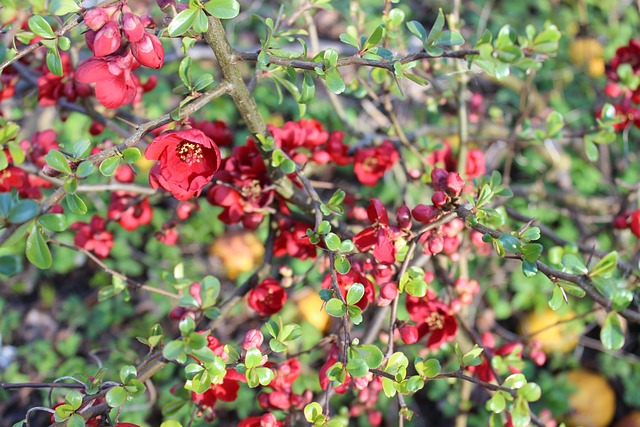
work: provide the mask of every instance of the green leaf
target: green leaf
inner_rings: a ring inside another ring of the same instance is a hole
[[[83,400],[82,394],[78,391],[74,390],[69,392],[68,392],[66,396],[65,397],[65,402],[67,403],[75,410],[79,409],[82,404],[82,398]]]
[[[87,160],[88,161],[84,161],[79,164],[76,170],[76,176],[79,178],[85,178],[94,172],[95,172],[96,168],[92,162]]]
[[[441,365],[438,359],[428,359],[424,361],[419,357],[415,362],[416,370],[420,376],[427,378],[431,378],[435,377],[440,373],[441,369]]]
[[[340,238],[334,233],[330,232],[325,235],[324,240],[327,249],[334,252],[339,250],[341,242]]]
[[[439,9],[437,18],[429,32],[429,36],[425,39],[423,39],[425,47],[433,44],[436,39],[440,36],[444,27],[444,23],[445,19],[443,14],[442,9]]]
[[[590,277],[595,277],[599,276],[606,277],[610,277],[612,272],[616,269],[618,258],[618,254],[615,250],[605,256],[600,260],[589,274]]]
[[[58,46],[61,50],[66,51],[70,50],[71,42],[69,38],[65,36],[62,36],[58,38]]]
[[[204,73],[206,74],[202,74],[197,77],[193,84],[194,85],[193,89],[196,91],[201,92],[204,90],[214,82],[214,78],[212,74],[208,73]]]
[[[79,11],[81,9],[74,0],[52,0],[49,4],[49,8],[48,10],[58,16],[60,16]]]
[[[527,383],[522,387],[518,390],[517,394],[523,397],[526,401],[530,402],[534,402],[540,399],[541,395],[541,389],[539,385],[535,383]]]
[[[80,215],[85,215],[88,209],[84,202],[77,194],[73,193],[74,194],[66,194],[65,200],[70,211],[75,214]]]
[[[521,249],[522,254],[525,260],[530,261],[528,262],[534,263],[538,260],[542,252],[543,248],[542,244],[534,243],[529,243],[522,246]]]
[[[29,199],[25,199],[17,202],[11,209],[8,214],[7,218],[10,223],[14,224],[18,224],[23,223],[35,217],[39,212],[39,207],[38,203],[33,200]]]
[[[339,35],[339,40],[354,47],[360,51],[360,47],[358,41],[352,36],[346,33],[343,33]]]
[[[346,308],[344,304],[337,298],[331,298],[327,303],[325,308],[327,313],[328,314],[333,317],[340,317],[344,316],[346,312]]]
[[[337,254],[335,259],[334,266],[337,272],[341,274],[346,274],[349,272],[350,268],[350,262],[346,256],[342,254]]]
[[[123,386],[117,386],[110,388],[106,395],[106,400],[107,404],[111,407],[119,407],[123,405],[127,400],[127,394]]]
[[[171,360],[175,360],[183,354],[184,354],[184,343],[180,340],[174,340],[167,343],[164,347],[163,351],[163,355],[166,359]]]
[[[519,239],[515,236],[507,233],[503,233],[498,239],[498,240],[506,252],[514,253],[518,253],[520,251],[521,243]]]
[[[170,37],[176,37],[181,35],[188,31],[192,25],[196,17],[197,13],[200,9],[185,9],[173,18],[171,22],[168,27],[168,33]]]
[[[20,147],[19,142],[15,141],[9,141],[8,144],[8,148],[14,165],[18,165],[24,162],[25,158],[25,151]],[[4,169],[0,167],[0,170]],[[6,159],[6,154],[5,157]]]
[[[384,357],[382,352],[377,346],[370,344],[365,344],[360,346],[354,347],[354,351],[362,358],[365,360],[369,368],[374,369],[379,367],[382,362]]]
[[[313,424],[324,421],[324,417],[322,408],[320,404],[316,402],[313,402],[306,405],[304,409],[304,413],[305,419],[309,422]]]
[[[547,130],[546,137],[549,138],[554,138],[560,135],[561,130],[565,127],[563,115],[556,111],[552,111],[547,118],[546,123]]]
[[[31,231],[27,239],[25,253],[28,260],[33,264],[40,269],[47,269],[51,267],[52,263],[52,258],[51,253],[47,245],[41,232],[37,226],[34,226]]]
[[[265,367],[259,367],[252,369],[256,372],[259,384],[266,387],[270,384],[273,379],[274,379],[275,375],[272,369]]]
[[[632,302],[634,297],[633,292],[628,289],[618,289],[615,293],[612,298],[612,309],[618,311],[626,309]]]
[[[68,175],[72,175],[72,172],[67,159],[60,151],[56,150],[51,150],[44,158],[47,164],[56,170],[64,173]]]
[[[364,295],[365,291],[364,286],[359,283],[354,283],[349,289],[347,293],[346,300],[348,305],[354,305],[361,300]]]
[[[325,66],[327,69],[335,67],[337,63],[339,55],[337,51],[334,49],[330,48],[325,50],[323,55],[323,59]]]
[[[487,401],[486,405],[486,409],[490,411],[495,413],[499,413],[503,411],[506,406],[506,402],[504,397],[501,392],[496,392],[492,398]]]
[[[476,344],[472,349],[462,356],[462,364],[465,366],[476,366],[483,362],[479,357],[484,350]]]
[[[349,253],[355,250],[355,246],[352,240],[345,240],[343,241],[342,241],[339,248],[339,252],[344,253]]]
[[[408,294],[414,297],[422,297],[426,295],[428,286],[424,280],[420,279],[415,279],[407,282],[404,289]]]
[[[561,258],[561,263],[563,267],[563,271],[573,274],[587,274],[588,270],[582,261],[572,254],[566,254]]]
[[[0,150],[0,171],[1,171],[7,168],[9,164],[7,155],[5,154],[4,150]]]
[[[17,255],[14,254],[10,255],[0,255],[0,275],[2,275],[10,277],[22,271],[22,263],[21,258]]]
[[[91,148],[91,143],[89,139],[85,138],[81,138],[76,141],[73,146],[72,151],[72,156],[77,159],[82,157],[87,154]]]
[[[101,162],[99,169],[101,173],[105,176],[112,176],[115,172],[118,166],[120,161],[120,157],[110,157]]]
[[[247,351],[245,358],[245,364],[248,369],[258,367],[261,363],[263,357],[261,351],[257,348],[252,348]]]
[[[28,26],[31,31],[38,36],[47,39],[51,39],[56,37],[49,23],[41,16],[37,15],[33,15],[28,21]]]
[[[339,71],[335,68],[329,68],[325,73],[325,77],[328,87],[333,93],[337,94],[341,94],[346,88],[345,84],[341,76]]]
[[[57,49],[48,49],[46,56],[46,61],[48,69],[55,75],[60,77],[64,75],[63,68],[61,59],[59,53]]]
[[[67,426],[70,427],[85,427],[85,421],[81,414],[72,414],[69,418],[67,422]]]
[[[589,140],[588,141],[586,136],[585,139],[585,143],[584,147],[585,149],[585,153],[587,157],[591,162],[595,162],[598,160],[599,156],[599,151],[597,146],[593,141]]]
[[[202,9],[198,9],[196,16],[192,25],[192,28],[195,33],[203,33],[207,31],[209,22],[206,14]]]
[[[521,396],[517,397],[516,402],[512,411],[512,422],[515,427],[523,427],[528,426],[531,420],[530,411],[528,404]]]
[[[421,23],[417,21],[413,20],[406,23],[406,25],[410,32],[413,34],[422,41],[424,42],[427,38],[427,34],[425,29]]]
[[[306,104],[310,102],[314,99],[315,95],[315,83],[313,79],[309,73],[304,73],[304,76],[302,84],[302,88],[298,102],[302,104]]]
[[[135,367],[130,365],[124,365],[120,370],[120,377],[121,381],[123,384],[127,384],[130,380],[135,379],[137,375],[137,371]]]
[[[358,378],[366,376],[369,372],[369,368],[365,360],[361,359],[350,359],[346,365],[347,372],[353,376],[353,377]]]
[[[562,305],[562,303],[566,300],[564,299],[565,297],[562,288],[559,286],[555,286],[552,292],[552,295],[548,302],[549,307],[553,310],[555,311],[559,309]]]
[[[618,350],[622,348],[625,342],[625,337],[619,317],[616,312],[611,312],[606,315],[605,321],[600,333],[600,339],[604,347],[609,350]]]
[[[439,45],[445,45],[449,46],[462,45],[465,41],[463,37],[459,32],[455,31],[451,31],[447,30],[442,32],[434,43],[434,44]]]
[[[123,159],[124,157],[125,162],[130,164],[136,162],[141,157],[141,153],[139,149],[135,147],[131,147],[122,151]]]
[[[511,375],[506,378],[503,384],[504,387],[518,389],[527,384],[527,381],[524,375],[520,373],[516,373]]]
[[[384,26],[380,25],[374,31],[366,41],[363,46],[363,50],[367,50],[377,45],[380,41],[384,35]]]
[[[238,1],[234,0],[211,0],[205,4],[205,10],[211,15],[220,19],[230,19],[236,17],[239,13],[240,9],[240,5]]]

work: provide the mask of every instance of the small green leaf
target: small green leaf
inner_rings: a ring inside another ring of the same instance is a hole
[[[235,17],[239,14],[240,8],[240,3],[236,0],[211,0],[205,4],[205,10],[211,15],[220,19],[230,19]]]
[[[0,150],[0,171],[1,171],[7,168],[9,164],[7,156],[4,151],[5,150]]]
[[[141,153],[139,149],[135,147],[131,147],[122,151],[123,159],[124,157],[125,162],[130,164],[136,162],[141,157]]]
[[[137,375],[137,371],[135,367],[130,365],[124,365],[120,370],[120,377],[121,381],[123,384],[127,384],[130,380],[135,379]]]
[[[527,383],[517,391],[518,395],[523,397],[526,401],[530,402],[534,402],[540,399],[541,395],[541,389],[539,385],[535,383]]]
[[[622,348],[625,342],[625,337],[619,317],[616,312],[611,312],[606,315],[605,321],[600,333],[600,339],[604,347],[609,350],[618,350]]]
[[[247,351],[245,358],[245,364],[248,369],[254,368],[259,366],[262,362],[263,357],[260,350],[257,348],[252,348]]]
[[[361,300],[364,295],[365,291],[364,286],[359,283],[354,283],[349,289],[347,293],[346,300],[348,305],[354,305]]]
[[[337,298],[331,298],[327,303],[325,308],[327,313],[328,314],[333,317],[340,317],[344,316],[346,312],[346,308],[344,304]]]
[[[167,343],[164,347],[163,351],[163,355],[166,359],[171,360],[175,360],[183,354],[184,354],[184,343],[180,340],[175,340]]]
[[[451,31],[447,30],[442,32],[438,37],[434,44],[439,45],[455,46],[464,44],[465,41],[463,37],[459,32],[455,31]]]
[[[53,13],[58,16],[60,16],[79,11],[81,9],[74,0],[53,0],[49,2],[49,11]]]
[[[65,36],[62,36],[58,38],[58,46],[61,50],[66,51],[70,50],[71,42],[69,38]]]
[[[306,420],[311,423],[314,424],[319,421],[324,421],[320,418],[324,417],[322,408],[320,404],[316,402],[313,402],[306,405],[304,409],[304,415]]]
[[[196,16],[192,25],[192,28],[195,33],[203,33],[207,31],[208,27],[208,21],[207,16],[202,9],[198,9]]]
[[[335,259],[334,266],[337,272],[341,274],[346,274],[349,272],[350,268],[350,262],[346,256],[342,254],[337,254]]]
[[[515,427],[523,427],[528,426],[531,420],[530,411],[528,403],[521,396],[517,396],[516,402],[512,411],[512,422]]]
[[[565,300],[564,294],[562,288],[559,286],[555,286],[552,292],[552,295],[548,302],[549,307],[553,310],[555,311],[559,309],[562,305],[562,304]]]
[[[345,84],[341,76],[339,71],[335,68],[330,68],[326,71],[325,76],[328,88],[335,94],[339,94],[343,93],[346,88]]]
[[[117,386],[110,388],[106,395],[106,400],[107,404],[111,407],[119,407],[126,403],[127,399],[127,394],[125,390],[122,386]]]
[[[444,27],[444,20],[445,22],[444,15],[441,8],[439,9],[437,18],[429,32],[429,34],[425,41],[424,37],[423,39],[425,47],[433,44],[440,35]]]
[[[384,35],[384,26],[380,25],[374,31],[366,41],[363,46],[363,50],[367,50],[377,45],[380,41]]]
[[[176,37],[181,35],[188,31],[192,25],[196,17],[197,13],[200,9],[185,9],[173,18],[171,22],[168,27],[168,33],[170,37]]]
[[[354,47],[360,51],[360,47],[358,41],[352,36],[346,33],[343,33],[339,35],[339,40]]]
[[[99,169],[101,173],[105,176],[112,176],[115,172],[118,166],[120,161],[120,157],[110,157],[101,162]]]
[[[65,397],[65,402],[67,403],[75,410],[79,409],[82,404],[82,394],[78,391],[74,390],[69,392],[68,392],[66,396]]]
[[[51,39],[55,37],[55,35],[49,23],[41,16],[37,15],[33,15],[28,21],[28,26],[31,31],[38,36],[47,39]]]
[[[27,239],[25,253],[29,261],[37,267],[41,269],[47,269],[51,267],[52,263],[52,257],[49,249],[40,230],[37,226],[34,226],[31,231]]]
[[[25,151],[20,147],[19,142],[15,141],[9,141],[7,145],[14,165],[18,165],[24,162],[25,158]],[[0,171],[4,168],[0,167]],[[6,159],[6,154],[5,157]]]
[[[2,275],[10,277],[22,271],[22,262],[20,257],[16,255],[0,255],[0,275]]]
[[[89,139],[85,138],[81,138],[76,141],[73,146],[72,152],[72,156],[77,159],[84,156],[88,153],[91,148],[91,143]]]
[[[334,252],[339,250],[341,244],[341,240],[340,239],[335,233],[330,232],[325,235],[324,240],[326,246],[328,250]]]
[[[86,205],[82,199],[76,194],[72,193],[66,195],[65,200],[70,211],[75,214],[80,215],[85,215],[88,210]]]
[[[424,27],[420,22],[414,20],[406,23],[406,25],[410,32],[413,34],[423,42],[427,39],[427,35],[426,31]]]
[[[424,361],[420,358],[415,363],[416,367],[416,371],[422,376],[426,378],[431,378],[435,377],[440,373],[441,369],[441,365],[438,359],[428,359]]]
[[[10,223],[14,224],[18,224],[23,223],[35,217],[39,212],[39,207],[38,203],[33,200],[29,199],[25,199],[17,202],[11,209],[8,214],[7,218]]]
[[[70,427],[85,427],[85,421],[81,414],[72,414],[69,418],[67,422],[67,426]]]
[[[519,239],[515,236],[511,234],[507,233],[503,233],[498,239],[498,240],[506,252],[514,253],[518,253],[520,251],[521,243]]]
[[[369,368],[365,360],[361,359],[350,359],[346,365],[347,372],[353,376],[353,377],[358,378],[366,376],[369,372]]]
[[[600,260],[589,274],[590,277],[602,276],[605,277],[610,277],[612,272],[614,271],[617,265],[618,257],[618,252],[614,251],[608,254]]]
[[[60,77],[64,75],[62,63],[58,50],[54,48],[47,51],[46,57],[46,61],[48,69],[55,75]]]
[[[501,392],[496,392],[492,398],[487,401],[486,406],[487,410],[495,413],[499,413],[504,410],[506,406],[506,402],[504,397]]]
[[[72,175],[72,172],[67,159],[60,151],[56,150],[51,150],[44,158],[47,164],[56,170],[64,173],[68,175]]]
[[[76,176],[79,178],[85,178],[94,172],[95,172],[96,168],[92,162],[87,160],[88,161],[84,161],[79,164],[76,170]]]

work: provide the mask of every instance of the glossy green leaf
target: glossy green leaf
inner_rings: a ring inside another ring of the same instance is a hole
[[[72,172],[67,159],[60,151],[56,150],[51,150],[44,158],[47,164],[56,170],[64,173],[68,175],[72,175]]]
[[[209,0],[205,5],[205,9],[209,14],[220,19],[230,19],[235,17],[239,14],[240,8],[240,3],[236,0]]]
[[[338,251],[340,247],[341,242],[340,238],[334,233],[330,232],[325,235],[324,240],[326,246],[328,250],[333,251]]]
[[[625,342],[625,337],[619,317],[616,312],[609,312],[606,317],[600,333],[600,339],[604,347],[609,350],[618,350],[622,348]]]
[[[10,210],[7,217],[8,221],[13,224],[18,224],[23,223],[33,218],[39,214],[40,207],[36,201],[29,199],[25,199],[17,202]]]
[[[85,427],[85,421],[81,414],[74,414],[69,417],[69,418],[67,422],[67,427]]]
[[[406,23],[406,25],[410,32],[424,42],[427,38],[427,34],[425,29],[423,25],[419,22],[414,20],[415,21],[410,21]]]
[[[305,406],[304,411],[304,415],[306,420],[312,424],[319,423],[324,421],[324,417],[322,408],[320,404],[316,402],[311,402]]]
[[[27,258],[32,264],[41,269],[47,269],[51,267],[52,263],[52,257],[48,246],[41,232],[38,227],[34,226],[31,231],[27,239],[25,253]]]
[[[523,397],[526,401],[530,402],[534,402],[540,399],[542,394],[541,389],[539,385],[535,383],[527,383],[518,390],[517,394]]]
[[[173,18],[171,22],[168,27],[168,33],[170,37],[176,37],[181,35],[188,31],[191,26],[196,18],[199,9],[185,9]]]
[[[110,157],[101,162],[99,168],[100,172],[105,176],[112,176],[115,172],[118,166],[120,161],[120,157]]]
[[[521,244],[520,240],[516,236],[507,233],[503,233],[498,239],[498,240],[506,252],[516,253],[520,252]]]
[[[549,307],[553,310],[558,310],[562,305],[564,301],[565,303],[564,294],[562,288],[559,286],[555,286],[552,292],[552,295],[548,302]]]
[[[350,359],[346,365],[347,372],[352,376],[356,378],[364,377],[368,374],[369,368],[365,360],[361,359]]]
[[[349,289],[347,293],[346,300],[348,305],[354,305],[361,300],[364,295],[365,291],[364,286],[359,283],[354,283]]]
[[[66,194],[65,200],[70,211],[75,214],[80,215],[85,215],[88,209],[84,202],[77,194],[73,193],[74,194]]]
[[[465,41],[463,37],[459,32],[447,30],[442,32],[438,37],[434,44],[439,45],[453,46],[460,45],[464,44]]]
[[[110,388],[105,397],[107,404],[111,407],[119,407],[126,403],[127,399],[127,394],[125,390],[122,386],[117,386]]]
[[[263,356],[258,348],[252,348],[247,351],[247,353],[245,357],[245,364],[248,369],[250,369],[258,366],[261,364]]]
[[[346,88],[345,84],[339,71],[335,68],[330,68],[326,71],[325,76],[328,88],[335,94],[341,94]]]
[[[618,260],[618,253],[615,251],[609,253],[601,259],[598,262],[593,269],[589,274],[590,277],[595,277],[599,276],[606,277],[610,277],[613,272],[616,269]]]
[[[66,217],[62,214],[46,214],[38,217],[38,221],[45,229],[57,232],[60,232],[66,230],[68,226]]]
[[[48,38],[50,39],[56,37],[50,25],[42,16],[38,15],[34,15],[29,18],[28,22],[28,26],[31,31],[38,36],[46,39]]]
[[[60,55],[57,49],[49,49],[46,54],[46,63],[49,70],[55,75],[60,77],[64,75],[63,67]]]
[[[2,275],[10,277],[22,271],[22,261],[20,257],[16,255],[0,255],[0,275]]]
[[[195,18],[192,25],[192,28],[195,33],[206,33],[209,24],[207,16],[203,10],[199,9],[196,14]]]
[[[327,314],[333,317],[343,317],[346,313],[346,308],[344,304],[337,298],[331,298],[327,303],[325,307]]]
[[[346,274],[349,272],[350,268],[350,262],[347,257],[342,254],[337,254],[335,260],[334,265],[337,272],[341,274]]]
[[[76,176],[79,178],[85,178],[90,175],[97,170],[96,169],[96,168],[92,162],[87,160],[88,161],[84,161],[79,164],[76,170]]]

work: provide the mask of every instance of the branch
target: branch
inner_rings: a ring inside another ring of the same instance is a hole
[[[572,274],[555,269],[547,265],[541,261],[536,261],[538,270],[552,280],[559,279],[576,284],[585,291],[587,295],[597,303],[604,307],[608,311],[612,311],[612,302],[607,298],[598,292],[589,276]],[[618,313],[628,320],[635,323],[640,323],[640,312],[629,308],[618,311]],[[471,227],[484,234],[488,234],[495,238],[499,238],[503,233],[497,230],[479,224]],[[461,219],[466,220],[473,215],[473,212],[461,206],[457,208],[456,213]],[[514,258],[522,261],[522,255],[516,255]]]

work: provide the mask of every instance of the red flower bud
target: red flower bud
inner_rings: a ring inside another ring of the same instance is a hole
[[[415,220],[423,224],[428,224],[436,220],[440,214],[440,210],[434,206],[429,205],[419,204],[412,210],[412,214]]]
[[[427,246],[429,251],[434,255],[439,253],[443,251],[444,245],[444,239],[442,235],[436,234],[432,234],[427,240]]]
[[[157,69],[162,67],[164,59],[164,51],[161,43],[157,36],[151,34],[145,33],[139,41],[131,43],[131,52],[141,65]]]
[[[103,8],[97,8],[89,10],[85,13],[84,18],[84,22],[87,27],[94,31],[100,30],[110,19],[109,13]]]
[[[257,329],[253,329],[248,331],[245,336],[242,345],[243,350],[247,351],[252,348],[259,348],[262,344],[264,340],[263,334]]]
[[[630,220],[630,227],[632,231],[635,235],[636,237],[640,238],[640,210],[635,210],[635,211],[631,213]]]
[[[404,204],[396,211],[396,219],[398,226],[402,229],[410,229],[412,224],[411,217],[411,213],[408,207]]]
[[[447,193],[452,197],[458,197],[461,193],[464,187],[464,181],[457,172],[451,172],[448,176],[446,181],[447,187]]]
[[[138,42],[144,36],[145,32],[143,24],[140,18],[136,15],[132,13],[125,13],[123,16],[123,24],[122,24],[125,35],[132,43]]]
[[[418,328],[414,325],[409,324],[405,323],[399,327],[400,336],[404,343],[409,345],[416,343],[419,339],[419,335]]]
[[[630,216],[626,214],[622,214],[615,217],[613,223],[614,228],[619,229],[624,229],[628,227],[629,225],[628,221]]]
[[[120,47],[121,41],[121,33],[118,24],[114,21],[109,21],[96,33],[93,42],[93,52],[96,57],[101,57],[109,55],[116,51]]]
[[[446,205],[450,200],[449,196],[443,191],[435,191],[431,199],[433,204],[437,207],[440,207]]]

